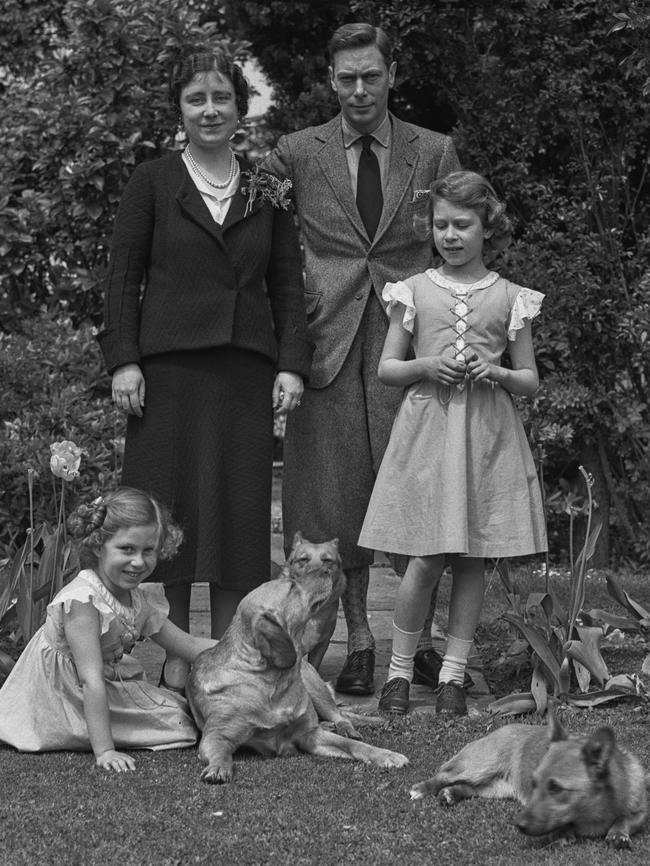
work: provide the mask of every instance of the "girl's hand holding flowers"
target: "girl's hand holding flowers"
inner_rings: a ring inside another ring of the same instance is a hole
[[[479,358],[478,354],[473,354],[468,361],[466,368],[467,374],[471,381],[475,381],[484,380],[489,382],[493,382],[497,381],[496,375],[496,367],[493,365]]]

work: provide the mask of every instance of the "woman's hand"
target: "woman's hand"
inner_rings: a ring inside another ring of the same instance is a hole
[[[139,366],[131,362],[116,369],[112,378],[112,398],[116,406],[130,414],[142,417],[145,403],[145,379]]]
[[[130,756],[119,752],[114,749],[109,749],[96,757],[96,767],[110,771],[119,772],[136,771],[135,761]]]
[[[275,411],[279,414],[285,414],[295,409],[300,403],[304,388],[302,377],[299,375],[291,372],[281,371],[276,376],[273,388],[273,406]]]

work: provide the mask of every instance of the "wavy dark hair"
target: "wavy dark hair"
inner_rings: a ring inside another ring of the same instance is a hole
[[[388,68],[393,61],[393,50],[391,41],[385,32],[380,28],[365,22],[344,24],[336,30],[329,41],[328,51],[330,64],[334,66],[334,58],[337,53],[343,50],[371,46],[377,46]]]
[[[194,46],[186,49],[174,66],[169,80],[169,100],[175,111],[180,111],[180,96],[183,89],[199,74],[216,71],[226,78],[232,83],[235,94],[235,101],[239,117],[243,117],[248,113],[249,103],[249,85],[240,66],[226,52],[219,48],[211,48],[203,46]]]

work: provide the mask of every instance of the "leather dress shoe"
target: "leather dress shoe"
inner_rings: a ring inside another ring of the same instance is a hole
[[[405,678],[397,677],[387,681],[382,690],[378,705],[378,710],[383,713],[387,713],[397,715],[405,715],[409,707],[409,698],[410,682]]]
[[[436,713],[451,713],[455,715],[462,716],[467,715],[467,707],[465,691],[463,687],[459,683],[451,681],[451,682],[440,684],[437,690]]]
[[[442,656],[433,648],[419,650],[415,653],[414,660],[414,666],[413,683],[427,685],[433,689],[438,688],[438,678],[443,662]],[[463,686],[468,689],[473,685],[473,681],[469,674],[465,673]]]
[[[335,691],[355,695],[369,695],[375,692],[374,681],[375,653],[373,649],[358,650],[349,654],[335,684]]]

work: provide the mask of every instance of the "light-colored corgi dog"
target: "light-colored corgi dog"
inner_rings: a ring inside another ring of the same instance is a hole
[[[587,736],[575,737],[568,734],[553,714],[549,712],[549,724],[545,727],[517,724],[506,725],[469,744],[443,765],[434,777],[415,785],[410,792],[411,798],[417,800],[433,793],[443,805],[452,805],[467,797],[510,798],[518,800],[524,807],[515,820],[516,826],[524,833],[535,836],[556,833],[567,838],[605,836],[607,843],[617,848],[630,848],[630,836],[641,828],[647,816],[647,788],[650,782],[637,758],[618,745],[611,729],[604,727]]]

